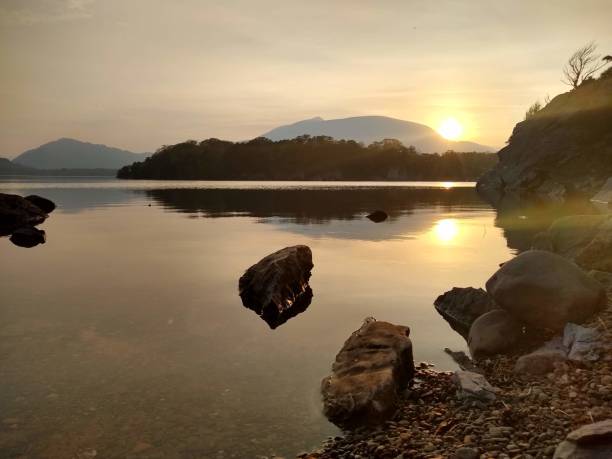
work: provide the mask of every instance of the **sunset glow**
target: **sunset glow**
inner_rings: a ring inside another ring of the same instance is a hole
[[[449,140],[458,140],[462,136],[464,129],[462,125],[459,121],[454,118],[445,118],[440,124],[438,128],[438,132],[445,138]]]
[[[436,237],[440,242],[447,243],[455,239],[459,232],[457,221],[453,219],[444,219],[438,221],[434,227],[433,231]]]

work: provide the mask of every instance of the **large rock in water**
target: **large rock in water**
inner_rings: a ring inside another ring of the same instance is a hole
[[[522,253],[506,263],[487,281],[486,288],[498,305],[517,319],[534,328],[547,328],[560,331],[567,322],[581,322],[602,308],[607,300],[603,286],[583,272],[578,266],[562,257],[551,252],[536,250],[531,250]]]
[[[51,213],[56,207],[55,203],[48,199],[37,195],[30,195],[23,198],[29,201],[33,204],[38,207],[46,213]]]
[[[508,199],[517,198],[524,200],[565,201],[573,195],[592,197],[599,191],[608,178],[612,176],[612,110],[612,72],[608,72],[599,79],[587,82],[567,93],[556,96],[544,108],[528,119],[517,124],[506,146],[498,152],[499,163],[479,180],[477,186],[479,193],[497,205]]]
[[[608,419],[596,423],[585,425],[571,432],[567,435],[566,440],[559,444],[555,451],[553,459],[608,459],[612,458],[612,419]]]
[[[11,234],[17,228],[25,226],[32,226],[40,224],[47,218],[47,214],[40,208],[24,198],[17,195],[0,193],[0,234],[3,235]]]
[[[332,368],[332,375],[323,379],[321,388],[324,405],[324,412],[329,420],[342,427],[349,428],[361,425],[379,423],[391,417],[396,411],[400,392],[404,389],[414,373],[412,346],[409,336],[410,331],[408,327],[367,319],[360,328],[351,335],[337,355]]]
[[[446,292],[435,300],[434,305],[436,309],[450,325],[457,332],[467,339],[472,323],[480,316],[496,308],[493,298],[484,290],[471,287],[462,288],[454,287],[451,290]]]
[[[267,256],[249,268],[239,280],[239,293],[244,306],[254,311],[262,317],[268,324],[273,329],[304,310],[309,306],[312,298],[312,291],[308,283],[313,266],[311,249],[303,244],[290,247],[287,247]]]
[[[29,226],[16,229],[18,230],[13,231],[10,237],[10,241],[14,244],[20,247],[30,248],[36,246],[40,244],[44,244],[46,240],[46,235],[44,230],[40,230],[34,227]]]
[[[497,309],[486,313],[475,320],[470,329],[468,340],[469,351],[473,358],[477,360],[494,355],[512,353],[522,342],[524,337],[523,332],[523,326],[506,311],[501,309]]]

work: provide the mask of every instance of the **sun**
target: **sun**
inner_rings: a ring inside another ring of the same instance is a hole
[[[438,128],[438,132],[445,138],[449,140],[456,140],[460,138],[463,133],[464,129],[460,122],[454,118],[450,117],[443,120],[440,124]]]

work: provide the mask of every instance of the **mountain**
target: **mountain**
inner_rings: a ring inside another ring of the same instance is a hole
[[[41,169],[117,169],[137,161],[142,161],[151,154],[140,154],[103,145],[89,143],[67,138],[63,138],[27,151],[15,158],[12,162],[25,166]]]
[[[18,164],[9,160],[9,159],[0,157],[0,176],[45,176],[66,177],[85,176],[108,177],[114,177],[116,174],[116,169],[104,169],[100,168],[90,169],[76,169],[72,168],[68,169],[38,169]]]
[[[279,127],[261,135],[271,140],[278,140],[291,139],[301,135],[322,136],[328,136],[338,139],[353,140],[367,144],[385,139],[398,139],[406,146],[414,146],[419,152],[430,153],[436,152],[441,153],[450,150],[461,152],[491,152],[497,149],[467,141],[450,141],[444,138],[433,129],[423,124],[381,116],[361,116],[339,119],[326,120],[318,117]]]
[[[10,160],[6,158],[0,157],[0,175],[29,175],[34,169],[11,162]]]
[[[498,152],[499,162],[478,181],[478,191],[495,205],[518,200],[527,201],[533,200],[559,202],[569,201],[572,197],[589,198],[596,194],[612,174],[612,67],[597,79],[588,80],[577,88],[555,97],[543,108],[532,116],[516,125],[507,145]]]

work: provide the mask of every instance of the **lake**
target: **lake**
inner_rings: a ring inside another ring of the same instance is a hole
[[[466,350],[466,342],[434,311],[433,299],[454,286],[481,287],[502,261],[509,259],[533,230],[520,223],[530,219],[517,213],[503,219],[477,196],[472,183],[394,183],[186,182],[120,181],[113,179],[46,179],[1,179],[0,192],[43,195],[59,205],[41,227],[47,234],[47,243],[30,249],[16,247],[6,238],[0,238],[0,413],[0,457],[41,458],[139,457],[156,458],[245,458],[276,455],[291,457],[340,432],[321,413],[319,386],[344,341],[369,316],[410,327],[416,361],[429,361],[442,371],[456,368],[443,349]],[[312,248],[314,266],[310,283],[314,294],[310,308],[273,330],[252,311],[243,307],[237,291],[238,279],[247,268],[271,252],[293,244],[306,244]],[[375,209],[385,209],[391,218],[377,225],[364,216]],[[519,226],[503,224],[509,218]]]

